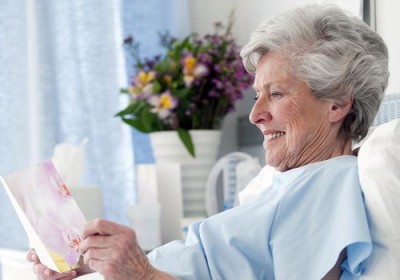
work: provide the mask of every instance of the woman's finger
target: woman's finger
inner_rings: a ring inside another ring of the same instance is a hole
[[[100,248],[104,249],[109,247],[110,245],[108,244],[109,240],[109,236],[94,235],[86,237],[81,243],[80,242],[79,249],[81,254],[85,254],[88,249],[91,248]]]
[[[117,232],[120,226],[116,223],[102,219],[96,219],[87,223],[87,225],[85,226],[81,236],[82,236],[82,239],[85,239],[86,237],[98,234],[101,235],[111,235]]]
[[[34,249],[30,249],[27,253],[26,255],[26,259],[30,262],[39,262],[39,259],[37,255],[35,250]]]
[[[46,266],[41,263],[40,262],[39,258],[34,249],[30,249],[27,253],[26,258],[29,261],[34,263],[33,265],[33,269],[34,273],[40,277],[40,279],[47,280],[67,280],[72,279],[76,277],[77,273],[74,269],[68,272],[61,273],[53,271]]]
[[[111,254],[110,250],[104,249],[90,248],[83,256],[83,262],[87,264],[90,259],[108,260],[111,258]]]
[[[47,280],[59,280],[64,279],[62,280],[73,279],[76,275],[76,271],[72,270],[72,271],[62,273],[56,272],[50,269],[44,265],[40,263],[36,263],[33,265],[33,269],[34,273],[40,277],[40,279]]]

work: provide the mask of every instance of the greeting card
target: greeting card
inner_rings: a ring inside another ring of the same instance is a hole
[[[53,164],[52,161],[47,161],[24,170],[16,172],[7,176],[0,177],[0,181],[4,186],[7,193],[28,236],[31,245],[36,251],[42,263],[54,271],[63,272],[79,267],[81,256],[79,252],[79,245],[81,241],[81,236],[82,230],[87,221],[77,205]]]

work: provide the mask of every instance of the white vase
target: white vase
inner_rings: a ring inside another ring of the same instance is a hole
[[[183,212],[184,217],[206,217],[205,189],[209,173],[217,158],[221,136],[221,131],[217,130],[189,130],[195,149],[196,156],[194,159],[187,151],[180,139],[176,131],[166,131],[150,133],[150,140],[152,145],[153,153],[156,163],[177,163],[181,164],[182,184]]]

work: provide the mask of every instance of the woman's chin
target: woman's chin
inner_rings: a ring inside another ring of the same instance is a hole
[[[268,165],[272,167],[277,168],[277,164],[273,159],[268,156],[268,153],[265,157],[265,161],[266,165]]]

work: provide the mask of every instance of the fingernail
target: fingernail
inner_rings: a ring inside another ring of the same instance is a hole
[[[72,270],[70,274],[73,278],[74,277],[76,276],[76,271],[74,270]]]
[[[32,254],[31,256],[32,260],[36,261],[37,259],[37,255],[36,254]]]
[[[50,274],[50,273],[49,269],[46,269],[42,272],[47,276],[51,275]]]

